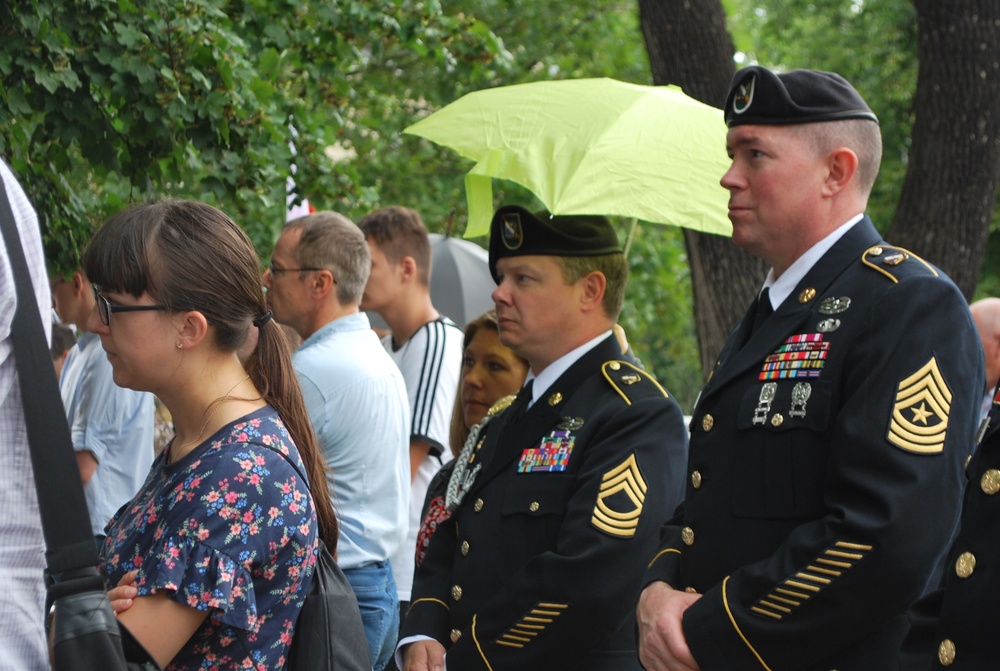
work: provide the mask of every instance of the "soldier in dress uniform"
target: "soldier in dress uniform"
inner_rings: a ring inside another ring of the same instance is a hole
[[[1000,494],[1000,386],[994,390],[991,410],[980,428],[981,442],[967,468],[968,479],[957,538],[951,548],[944,566],[944,575],[941,587],[916,604],[911,612],[911,630],[905,645],[900,667],[901,671],[930,671],[948,668],[960,671],[982,671],[996,668],[1000,659],[1000,638],[997,631],[997,605],[1000,600]]]
[[[949,278],[911,252],[885,243],[864,213],[882,153],[877,117],[850,84],[834,73],[798,70],[778,75],[756,65],[737,72],[724,109],[731,166],[720,182],[728,191],[734,242],[771,265],[763,290],[727,342],[693,412],[686,500],[664,529],[660,548],[653,556],[638,607],[641,661],[649,671],[672,670],[850,669],[896,669],[900,644],[907,630],[906,610],[925,588],[954,527],[961,496],[962,469],[971,448],[984,381],[981,346],[965,300]]]
[[[499,286],[494,293],[501,341],[529,362],[531,372],[518,395],[499,402],[481,428],[474,429],[450,479],[447,500],[453,516],[435,532],[415,578],[412,602],[400,639],[404,671],[440,669],[444,655],[452,670],[563,669],[602,671],[639,669],[635,646],[634,603],[648,559],[658,543],[659,529],[682,499],[687,437],[680,408],[660,385],[624,355],[612,330],[622,306],[628,266],[611,224],[604,217],[536,215],[516,205],[498,209],[491,224],[490,267]]]

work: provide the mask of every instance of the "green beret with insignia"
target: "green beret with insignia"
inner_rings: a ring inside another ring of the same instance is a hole
[[[591,215],[552,215],[546,211],[532,213],[521,206],[508,205],[498,208],[491,221],[489,251],[489,267],[495,281],[499,284],[496,266],[498,259],[517,256],[538,255],[562,257],[575,257],[598,256],[623,252],[611,222],[605,216]]]
[[[878,119],[861,96],[846,79],[835,73],[810,70],[796,70],[778,74],[760,66],[751,66],[738,71],[733,78],[724,110],[726,124],[730,127],[741,125],[788,125],[851,119],[865,119],[878,123]]]

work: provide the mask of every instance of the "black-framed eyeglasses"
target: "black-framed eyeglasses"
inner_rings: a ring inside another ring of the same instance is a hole
[[[299,268],[284,268],[276,267],[272,261],[268,267],[268,271],[273,275],[285,272],[308,272],[326,270],[326,268],[305,267]]]
[[[165,311],[171,309],[167,306],[163,305],[140,305],[130,306],[112,305],[108,299],[100,293],[97,284],[92,285],[95,300],[101,320],[105,326],[110,326],[111,313],[127,312],[150,311]]]

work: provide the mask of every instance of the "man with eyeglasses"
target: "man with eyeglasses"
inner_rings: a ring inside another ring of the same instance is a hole
[[[318,212],[290,222],[279,237],[264,282],[275,321],[293,327],[303,341],[292,357],[308,412],[324,456],[330,468],[329,483],[342,525],[337,558],[359,601],[374,671],[381,671],[389,661],[398,633],[398,597],[389,558],[403,544],[408,528],[409,480],[408,452],[410,414],[403,377],[379,341],[359,305],[372,265],[363,233],[353,222],[335,212]]]
[[[119,387],[113,380],[113,369],[101,345],[98,335],[87,330],[87,320],[96,307],[103,323],[108,324],[115,320],[129,318],[118,314],[122,306],[111,306],[78,268],[67,278],[55,273],[50,279],[54,309],[63,323],[75,325],[80,337],[67,356],[60,379],[60,388],[91,519],[93,533],[99,540],[103,539],[105,525],[117,510],[133,497],[148,473],[153,457],[154,400],[152,394]]]

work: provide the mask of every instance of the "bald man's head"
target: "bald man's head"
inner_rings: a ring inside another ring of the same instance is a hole
[[[970,307],[971,312],[980,336],[985,356],[987,390],[991,390],[995,387],[1000,379],[1000,298],[990,297],[974,302]]]

